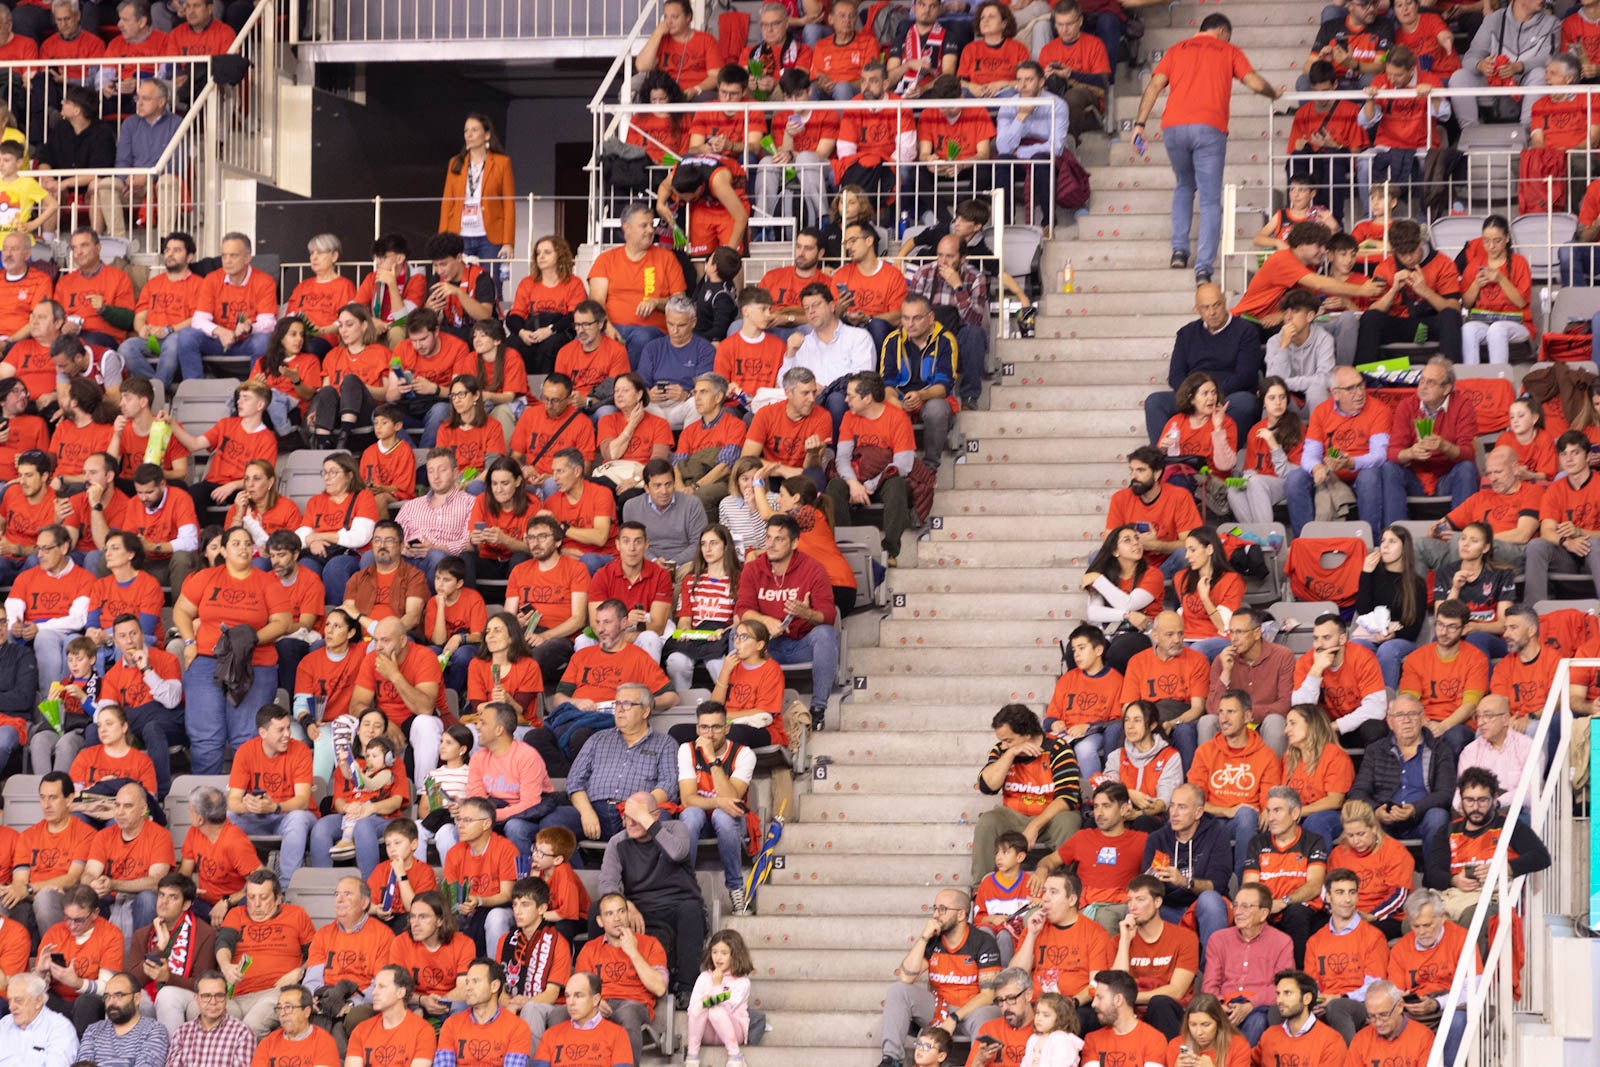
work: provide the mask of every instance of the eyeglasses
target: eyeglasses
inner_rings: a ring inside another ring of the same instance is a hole
[[[932,913],[936,915],[943,914],[960,914],[964,909],[936,904],[930,909]]]
[[[736,631],[733,636],[733,640],[736,642],[753,641],[757,639],[752,634]]]
[[[64,921],[71,925],[80,925],[92,922],[94,916],[87,914],[79,916],[63,915]]]
[[[626,708],[631,708],[636,709],[645,707],[642,703],[637,701],[619,700],[614,700],[613,705],[614,709],[619,710]]]
[[[1360,392],[1364,391],[1366,387],[1364,382],[1346,386],[1336,386],[1331,390],[1334,392]]]
[[[941,1051],[941,1047],[932,1041],[924,1040],[918,1040],[914,1045],[914,1050],[925,1052],[932,1052]]]
[[[573,324],[576,329],[581,329],[598,326],[598,320],[578,320],[574,319]]]
[[[293,1005],[281,1004],[276,1006],[275,1011],[279,1015],[300,1011],[309,1011],[312,1005]],[[221,998],[226,995],[210,994],[203,994],[200,999]]]
[[[728,724],[724,723],[701,723],[696,725],[696,732],[704,734],[723,732],[728,729]]]
[[[1008,1004],[1021,1002],[1027,999],[1028,990],[1019,990],[1018,992],[1008,995],[1001,995],[997,993],[994,998],[994,1004],[1002,1007]]]
[[[557,854],[547,849],[534,847],[533,854],[542,858],[553,859],[557,858]]]
[[[197,999],[207,1001],[216,1001],[227,1000],[227,995],[225,991],[220,993],[196,993]]]

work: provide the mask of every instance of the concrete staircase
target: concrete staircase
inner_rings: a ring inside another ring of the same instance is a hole
[[[987,723],[1001,703],[1021,701],[1042,709],[1061,667],[1058,645],[1085,616],[1081,570],[1101,540],[1108,495],[1126,482],[1126,452],[1144,442],[1143,398],[1164,380],[1174,332],[1194,316],[1190,274],[1167,269],[1171,174],[1158,136],[1138,158],[1128,141],[1091,140],[1082,153],[1096,190],[1087,216],[1063,226],[1044,252],[1045,286],[1070,256],[1079,291],[1045,296],[1034,339],[1002,341],[997,355],[1006,368],[979,409],[960,415],[969,450],[941,468],[933,527],[888,577],[891,607],[883,618],[850,619],[852,690],[837,717],[810,744],[825,776],[798,783],[798,807],[779,848],[784,865],[759,894],[758,915],[727,920],[747,940],[757,965],[753,995],[772,1025],[761,1046],[746,1049],[752,1067],[872,1067],[879,1059],[877,1028],[885,989],[941,887],[969,885],[972,820],[994,802],[976,793],[976,772],[991,741]],[[1320,4],[1312,0],[1176,6],[1168,29],[1161,9],[1150,9],[1146,52],[1191,36],[1203,15],[1219,9],[1235,20],[1235,40],[1273,84],[1292,83],[1309,49]],[[1245,200],[1265,208],[1265,100],[1238,99],[1226,179],[1249,187]],[[1117,102],[1119,117],[1133,118],[1141,86],[1124,72]],[[705,1062],[721,1064],[721,1050],[705,1050]],[[1246,221],[1246,239],[1260,223]]]

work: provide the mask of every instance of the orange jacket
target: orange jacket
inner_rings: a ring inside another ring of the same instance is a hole
[[[515,193],[511,162],[506,154],[491,151],[486,154],[480,200],[485,230],[489,240],[501,247],[513,245],[516,213],[513,198]],[[459,232],[466,187],[468,165],[464,162],[458,174],[447,169],[440,211],[439,232]]]

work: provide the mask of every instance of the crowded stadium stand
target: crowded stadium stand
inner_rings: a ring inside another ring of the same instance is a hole
[[[1600,677],[1600,0],[1023,0],[159,1],[28,0],[0,10],[0,1066],[615,1067],[626,1064],[936,1067],[1511,1067],[1594,1062],[1596,1015],[1589,841],[1590,729]]]

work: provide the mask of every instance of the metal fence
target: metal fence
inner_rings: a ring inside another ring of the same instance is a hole
[[[642,5],[640,0],[468,0],[464,3],[454,0],[312,0],[302,9],[298,4],[290,6],[289,41],[294,44],[351,43],[355,42],[421,45],[446,42],[493,42],[499,45],[509,40],[539,40],[568,42],[580,47],[589,40],[627,37],[642,7],[652,7],[653,0]],[[612,45],[604,45],[607,55]]]

